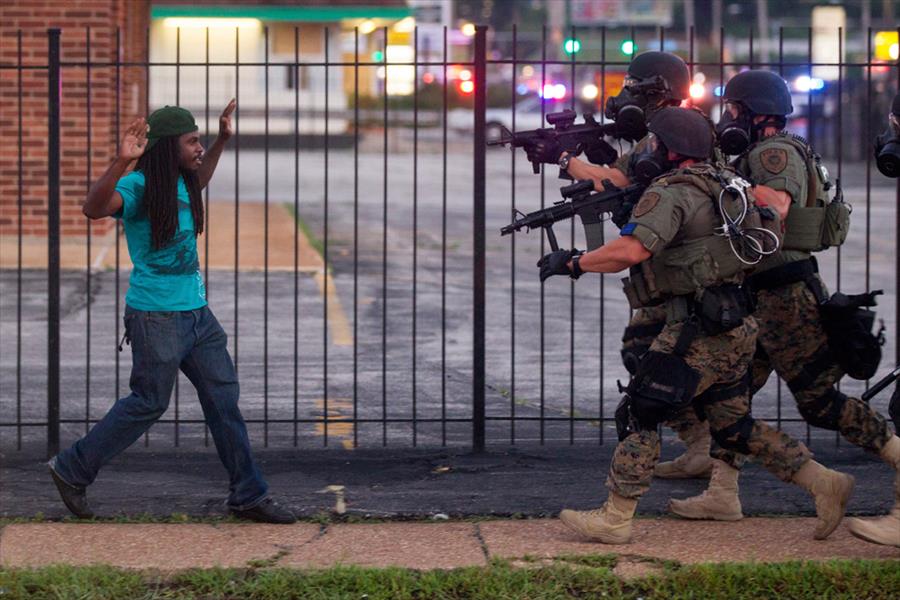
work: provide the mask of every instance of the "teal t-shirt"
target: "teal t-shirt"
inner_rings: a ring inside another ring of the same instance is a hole
[[[207,305],[204,281],[200,271],[193,217],[191,212],[189,195],[183,177],[178,180],[179,225],[174,237],[165,247],[153,250],[150,224],[144,204],[145,177],[141,171],[134,171],[118,180],[115,190],[123,197],[123,208],[113,216],[123,222],[129,252],[133,265],[128,290],[126,294],[126,304],[134,309],[148,311],[180,311],[197,309]]]

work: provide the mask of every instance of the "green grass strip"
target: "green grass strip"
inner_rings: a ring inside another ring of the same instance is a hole
[[[319,239],[316,236],[309,225],[300,215],[295,212],[293,203],[283,203],[284,208],[294,217],[301,231],[313,249],[324,259],[325,250],[323,242]]]
[[[477,600],[512,599],[545,600],[564,598],[655,599],[736,599],[755,598],[800,599],[884,599],[900,590],[900,561],[859,561],[797,562],[774,564],[716,564],[685,566],[666,564],[657,575],[624,581],[613,573],[614,558],[605,555],[594,557],[566,557],[552,563],[516,568],[506,561],[494,561],[490,566],[421,572],[398,568],[377,569],[342,567],[320,570],[258,569],[224,569],[192,570],[171,575],[126,571],[105,567],[51,567],[34,570],[18,569],[0,570],[0,598],[102,600],[111,599],[150,600],[191,599],[266,600],[279,598],[397,600],[434,598],[443,600],[470,599]]]

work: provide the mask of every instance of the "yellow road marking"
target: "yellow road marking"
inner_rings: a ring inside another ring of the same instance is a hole
[[[331,333],[332,343],[337,346],[351,346],[353,342],[352,330],[337,293],[336,286],[329,270],[325,270],[323,274],[321,270],[314,276],[321,295],[326,297],[328,312],[328,322]]]
[[[340,441],[344,449],[353,450],[353,442],[354,424],[346,422],[328,422],[328,434],[329,440],[336,439]],[[345,398],[329,398],[328,407],[328,413],[326,416],[326,421],[332,421],[345,418],[351,416],[353,407],[352,400]],[[325,423],[317,423],[315,426],[315,433],[321,436],[325,436]],[[317,399],[315,402],[317,407],[324,413],[325,406],[324,399]]]

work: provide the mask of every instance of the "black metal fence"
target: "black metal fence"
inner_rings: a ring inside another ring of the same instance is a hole
[[[204,195],[207,219],[202,271],[211,307],[226,328],[242,383],[242,407],[254,440],[265,445],[470,445],[479,450],[490,444],[603,442],[608,438],[619,380],[627,377],[619,359],[619,339],[630,313],[609,275],[539,284],[533,262],[547,250],[543,235],[498,237],[513,208],[530,211],[558,198],[555,174],[532,175],[523,154],[486,148],[486,132],[503,124],[513,130],[535,127],[553,107],[598,110],[617,85],[635,49],[677,50],[685,57],[698,86],[695,101],[715,116],[722,107],[718,92],[733,72],[745,67],[774,69],[800,87],[790,128],[805,135],[825,156],[855,209],[849,244],[820,258],[824,277],[832,290],[886,289],[881,311],[892,333],[898,324],[897,187],[873,170],[870,145],[885,123],[888,105],[900,78],[900,63],[873,59],[873,31],[864,37],[864,60],[812,61],[813,33],[779,30],[777,51],[763,57],[753,36],[729,41],[721,31],[717,49],[697,42],[693,30],[674,38],[664,30],[606,29],[569,32],[580,48],[568,56],[543,32],[520,32],[514,27],[506,33],[479,27],[465,56],[449,54],[446,29],[440,59],[421,59],[418,31],[413,32],[412,60],[388,62],[388,30],[381,31],[382,55],[362,61],[359,30],[342,33],[343,57],[334,59],[334,32],[322,28],[322,57],[302,58],[299,28],[293,28],[293,56],[271,61],[269,29],[262,30],[262,61],[242,60],[241,30],[235,28],[233,60],[211,60],[208,28],[202,60],[182,61],[181,30],[176,32],[173,60],[93,60],[90,30],[86,31],[84,61],[60,53],[59,30],[48,31],[48,64],[24,64],[19,41],[18,61],[0,67],[18,72],[17,87],[3,93],[4,114],[15,120],[12,98],[17,98],[19,149],[23,148],[22,72],[38,70],[47,75],[47,262],[31,265],[22,229],[23,162],[18,165],[19,217],[13,266],[1,271],[0,445],[19,449],[30,442],[47,445],[50,453],[85,432],[125,390],[123,357],[119,353],[121,302],[128,274],[119,223],[107,239],[84,238],[85,268],[63,269],[60,228],[60,138],[66,134],[60,116],[70,98],[60,96],[60,82],[77,69],[86,71],[87,156],[92,150],[91,71],[115,71],[115,123],[134,117],[121,104],[121,70],[142,68],[150,97],[192,107],[210,142],[219,109],[233,95],[238,101],[235,138]],[[192,388],[179,382],[169,412],[148,435],[174,445],[209,439]],[[754,414],[815,437],[774,379],[754,400]],[[412,73],[411,94],[403,100],[387,93],[399,67]],[[323,87],[305,93],[300,82],[315,70]],[[271,75],[277,70],[285,79],[273,108]],[[566,243],[583,247],[583,236],[572,222]],[[815,69],[836,68],[837,76],[820,84]],[[609,50],[621,39],[632,42],[629,55]],[[210,97],[229,72],[228,95]],[[377,95],[362,94],[364,77],[376,83]],[[834,40],[844,57],[845,33],[837,29]],[[889,336],[886,358],[897,354],[896,336]],[[848,381],[846,390],[859,393],[866,384]],[[93,177],[89,159],[85,167],[86,188]]]

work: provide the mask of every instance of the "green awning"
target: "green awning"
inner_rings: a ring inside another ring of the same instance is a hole
[[[210,18],[254,18],[264,21],[321,22],[335,22],[347,19],[375,18],[384,19],[401,19],[414,14],[408,6],[357,6],[353,5],[343,6],[319,6],[243,5],[220,6],[208,5],[195,6],[177,5],[154,5],[151,9],[151,19],[157,19],[173,17]]]

